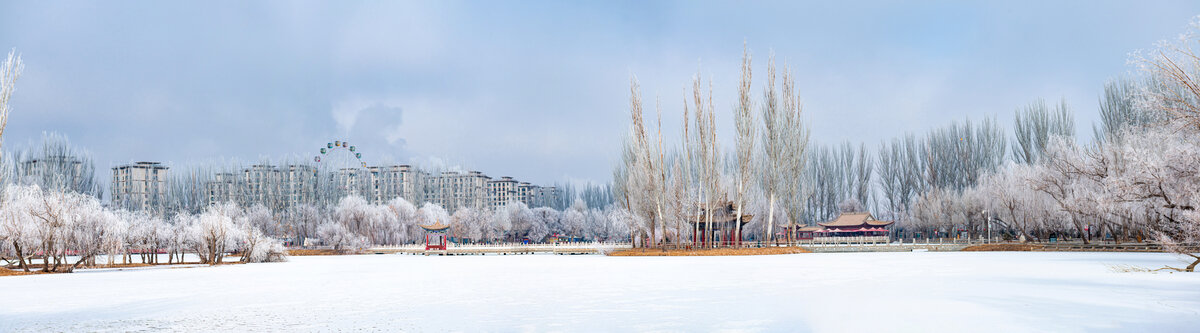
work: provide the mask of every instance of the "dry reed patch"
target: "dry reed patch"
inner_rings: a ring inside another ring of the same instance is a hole
[[[607,254],[610,256],[734,256],[757,255],[775,255],[805,253],[812,253],[809,250],[798,247],[767,247],[765,248],[726,248],[704,249],[665,249],[643,248],[617,251]]]
[[[964,248],[960,251],[1033,251],[1042,250],[1046,247],[1044,245],[1030,244],[982,244],[980,245],[975,245]]]
[[[33,270],[32,267],[30,272],[25,272],[20,269],[12,269],[4,268],[0,267],[0,276],[18,276],[25,275],[46,274],[40,270]]]

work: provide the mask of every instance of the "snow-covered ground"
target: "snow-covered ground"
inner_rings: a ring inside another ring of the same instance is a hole
[[[1108,267],[1117,264],[1156,267],[1179,264],[1174,256],[1161,254],[1107,253],[863,253],[730,257],[625,257],[536,255],[435,257],[396,255],[293,257],[290,262],[191,268],[0,277],[0,331],[332,331],[711,331],[950,331],[954,332],[1195,331],[1200,329],[1200,273],[1121,273]]]

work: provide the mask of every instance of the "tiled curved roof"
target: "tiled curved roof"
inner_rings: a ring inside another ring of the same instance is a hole
[[[849,212],[847,213],[843,213],[832,221],[821,223],[819,225],[827,227],[850,227],[867,225],[868,226],[887,226],[892,224],[894,222],[886,221],[881,221],[874,219],[870,213],[864,212]]]
[[[445,224],[440,221],[436,221],[434,224],[430,225],[420,225],[420,227],[426,230],[433,231],[438,231],[448,229],[450,226],[447,224]]]

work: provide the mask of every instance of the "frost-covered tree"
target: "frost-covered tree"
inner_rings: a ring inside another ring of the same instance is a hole
[[[776,74],[774,54],[771,54],[768,60],[766,77],[767,77],[760,108],[763,125],[761,139],[762,143],[761,178],[760,184],[767,199],[767,222],[766,227],[763,231],[763,240],[771,240],[774,233],[775,215],[778,200],[789,195],[789,184],[798,180],[792,178],[792,168],[790,164],[796,162],[787,155],[793,152],[789,147],[795,139],[796,129],[790,126],[800,125],[791,117],[798,116],[799,104],[795,105],[797,111],[795,113],[781,106],[781,99],[776,88]],[[789,104],[794,101],[784,101]]]
[[[191,232],[192,236],[190,241],[195,252],[200,257],[201,263],[210,264],[219,264],[223,262],[224,254],[235,248],[238,241],[241,237],[239,228],[234,224],[234,220],[240,215],[240,208],[234,203],[225,203],[211,206],[198,216],[194,221]]]
[[[763,124],[762,139],[762,185],[763,193],[767,195],[767,228],[763,232],[763,240],[769,241],[775,224],[775,202],[784,192],[787,180],[785,165],[785,158],[788,131],[787,124],[787,113],[780,108],[778,92],[775,91],[775,57],[773,53],[767,61],[767,86],[763,88],[762,107],[762,120]]]
[[[128,221],[123,225],[124,231],[126,257],[132,257],[132,251],[137,251],[140,262],[150,264],[156,263],[158,250],[163,248],[168,240],[169,230],[167,224],[162,218],[144,211],[133,212],[119,211],[117,216]],[[132,261],[127,258],[126,262]]]
[[[191,214],[181,212],[174,215],[171,219],[171,227],[169,239],[167,244],[168,258],[168,264],[174,264],[177,257],[179,263],[183,263],[185,254],[190,248],[189,240],[191,236],[190,231],[191,226],[196,224],[196,216]],[[109,250],[108,253],[115,253],[115,250]],[[109,259],[111,264],[113,259],[110,255]]]
[[[1050,111],[1043,100],[1040,99],[1017,111],[1014,117],[1014,138],[1012,154],[1014,160],[1020,163],[1031,164],[1036,162],[1044,155],[1047,146],[1053,137],[1071,137],[1075,136],[1074,118],[1072,113],[1066,104],[1065,100],[1060,103],[1054,111]]]
[[[12,95],[15,91],[17,82],[23,71],[24,65],[20,55],[14,49],[9,52],[3,63],[0,63],[0,144],[3,143],[3,135],[11,108],[10,103]]]
[[[34,204],[28,206],[34,222],[33,229],[33,236],[38,240],[38,247],[42,254],[43,264],[43,272],[57,271],[66,261],[67,254],[70,250],[70,235],[68,231],[81,221],[80,208],[86,205],[88,199],[95,200],[94,198],[72,192],[38,190],[30,192]]]
[[[656,102],[656,110],[659,121],[658,140],[656,144],[648,133],[643,115],[640,85],[635,77],[631,81],[631,91],[629,109],[631,119],[629,138],[626,143],[621,174],[625,179],[622,184],[622,189],[626,199],[626,208],[635,214],[642,216],[647,224],[636,230],[649,236],[652,244],[658,242],[663,218],[665,170],[662,166],[663,158],[661,151],[661,106]]]
[[[585,202],[581,199],[577,199],[562,215],[560,225],[560,230],[554,231],[569,237],[584,237],[588,222],[588,210]]]
[[[1112,201],[1124,208],[1147,213],[1151,218],[1144,221],[1162,245],[1171,251],[1194,259],[1184,270],[1194,271],[1200,260],[1200,214],[1197,210],[1200,205],[1200,162],[1200,139],[1195,135],[1182,135],[1166,128],[1156,128],[1141,133],[1125,135],[1125,144],[1115,148],[1124,163],[1121,173],[1111,176],[1108,188],[1104,193],[1114,194],[1116,198]]]
[[[505,206],[504,213],[509,224],[508,235],[509,240],[516,241],[521,241],[527,239],[531,242],[537,242],[544,238],[548,232],[547,227],[543,224],[541,219],[537,218],[532,211],[523,203],[514,201],[509,203]]]
[[[606,212],[607,222],[605,226],[612,228],[606,230],[603,239],[610,239],[619,237],[623,238],[632,229],[641,223],[636,215],[621,207],[614,207]],[[630,239],[631,242],[637,243],[638,239]]]
[[[450,223],[449,215],[445,209],[439,205],[429,202],[425,202],[417,212],[417,222],[421,225],[448,224]]]
[[[1085,147],[1080,147],[1072,141],[1064,138],[1053,138],[1047,149],[1046,161],[1036,177],[1030,182],[1033,188],[1047,195],[1052,199],[1059,211],[1069,217],[1069,222],[1085,243],[1090,243],[1090,221],[1094,221],[1097,214],[1096,208],[1101,204],[1097,200],[1102,190],[1102,174],[1096,174],[1097,163],[1105,163],[1097,160],[1096,152]]]
[[[1100,100],[1100,111],[1101,123],[1099,127],[1093,126],[1094,137],[1099,142],[1119,142],[1122,135],[1126,133],[1132,128],[1138,128],[1153,124],[1155,116],[1138,106],[1140,88],[1138,84],[1129,79],[1122,78],[1105,83],[1103,95]]]
[[[784,203],[788,219],[793,223],[799,223],[808,212],[806,208],[809,198],[812,194],[813,179],[806,177],[809,155],[810,132],[807,124],[803,119],[803,108],[792,71],[789,66],[785,65],[782,81],[783,96],[782,105],[787,116],[784,162],[782,170],[788,180],[781,189],[785,191]],[[863,170],[869,179],[870,170]]]
[[[325,245],[330,246],[335,250],[343,253],[359,251],[368,247],[368,240],[363,236],[354,233],[348,230],[346,226],[340,223],[332,221],[326,221],[317,228],[317,234],[321,239]]]
[[[31,144],[25,149],[18,153],[17,162],[14,166],[14,172],[18,182],[24,184],[34,184],[43,189],[55,192],[70,192],[79,193],[96,197],[100,197],[100,188],[95,176],[95,166],[89,152],[85,149],[73,145],[66,136],[53,133],[43,133],[41,142],[35,145]]]
[[[255,204],[244,212],[236,221],[240,230],[241,239],[238,245],[238,251],[242,253],[241,261],[249,263],[286,261],[286,251],[279,240],[270,236],[263,230],[274,230],[277,235],[279,229],[275,229],[278,225],[270,211],[263,204]]]
[[[461,207],[451,216],[452,226],[452,233],[460,242],[466,239],[474,242],[478,242],[484,239],[486,229],[489,228],[489,221],[490,213],[483,209],[477,209],[470,207]]]
[[[390,213],[395,216],[395,237],[394,242],[399,243],[408,243],[415,242],[421,238],[422,230],[419,226],[417,208],[407,200],[403,198],[397,197],[387,202],[387,208]]]
[[[986,175],[979,183],[980,189],[988,198],[984,203],[989,211],[996,217],[993,221],[1012,231],[1022,240],[1031,240],[1040,239],[1030,232],[1041,225],[1040,221],[1044,220],[1050,213],[1046,204],[1049,198],[1031,188],[1029,181],[1035,171],[1040,170],[1035,166],[1017,163],[1010,163],[1001,168],[998,172]]]
[[[304,245],[305,240],[311,238],[317,238],[317,229],[321,223],[325,218],[324,214],[314,205],[306,204],[301,204],[289,208],[289,213],[285,214],[290,218],[283,221],[289,229],[288,234],[293,235],[293,239],[294,245]]]
[[[838,210],[842,213],[857,212],[861,212],[866,211],[865,206],[856,198],[852,197],[845,200],[838,204]]]
[[[1197,86],[1197,75],[1200,75],[1200,56],[1195,51],[1200,44],[1200,18],[1193,20],[1191,27],[1174,41],[1162,42],[1153,50],[1139,56],[1136,60],[1142,71],[1147,77],[1147,84],[1142,90],[1142,97],[1138,102],[1148,118],[1155,119],[1160,125],[1178,129],[1188,129],[1192,131],[1200,131],[1200,86]]]
[[[857,149],[847,142],[837,146],[819,146],[812,150],[812,155],[808,162],[808,173],[803,179],[811,184],[811,192],[808,197],[807,215],[816,221],[825,221],[833,218],[844,211],[840,205],[852,199],[860,207],[864,208],[869,201],[873,168],[873,162],[863,144]]]
[[[287,261],[286,250],[281,242],[274,238],[268,236],[259,229],[254,227],[250,223],[243,224],[242,239],[238,250],[242,253],[241,261],[247,263],[276,262]]]
[[[334,212],[334,220],[343,224],[351,232],[367,237],[369,243],[376,244],[383,244],[388,235],[385,231],[389,218],[390,212],[388,208],[371,204],[361,197],[356,195],[351,195],[340,200]]]
[[[697,187],[700,191],[698,207],[703,209],[703,222],[705,226],[705,234],[701,236],[706,239],[712,239],[712,210],[727,198],[717,197],[721,192],[721,148],[718,141],[715,117],[715,109],[713,101],[713,83],[709,81],[707,94],[705,94],[700,76],[698,73],[693,79],[693,104],[695,111],[695,134],[692,141],[694,160],[698,167],[697,180]],[[630,222],[640,222],[636,215]]]
[[[514,226],[511,216],[509,213],[510,207],[506,206],[492,212],[492,216],[488,219],[487,227],[484,231],[484,238],[490,240],[508,240],[508,235]]]
[[[561,213],[549,207],[541,207],[530,210],[536,222],[532,223],[536,226],[535,230],[531,230],[531,234],[530,239],[536,242],[539,242],[548,236],[553,234],[562,235],[566,234],[566,230],[561,226]]]
[[[751,96],[751,84],[752,80],[751,57],[748,48],[744,47],[740,79],[738,87],[738,102],[734,108],[735,127],[737,132],[736,139],[736,159],[738,166],[736,193],[737,206],[736,213],[736,234],[741,235],[743,209],[746,204],[747,187],[751,185],[752,177],[756,171],[755,146],[757,127],[755,123],[754,102]],[[734,240],[740,243],[741,238]]]
[[[914,198],[924,187],[925,182],[923,179],[925,163],[922,162],[922,152],[916,136],[912,134],[906,134],[902,137],[896,138],[882,145],[878,154],[876,166],[877,182],[886,210],[880,217],[889,218],[898,222],[909,216],[909,209]]]
[[[40,190],[33,186],[10,185],[4,188],[2,206],[0,206],[0,240],[4,241],[7,248],[18,261],[20,267],[26,272],[30,271],[28,259],[35,252],[38,245],[33,236],[35,227],[34,217],[31,213],[34,206],[36,197]]]

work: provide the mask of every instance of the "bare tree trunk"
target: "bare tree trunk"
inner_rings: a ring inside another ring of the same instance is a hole
[[[657,216],[650,218],[649,234],[650,238],[648,247],[652,247],[657,244],[656,237],[656,230]]]
[[[699,203],[697,202],[697,208],[696,221],[694,221],[693,226],[694,231],[693,234],[694,238],[700,238],[698,239],[693,239],[693,245],[697,247],[699,246],[699,241],[703,239],[703,234],[699,231],[701,230],[700,226],[701,224],[699,219],[701,216],[701,209]],[[697,199],[702,198],[702,193],[700,187],[701,186],[697,186]]]
[[[50,251],[48,246],[43,245],[42,254],[42,259],[43,263],[42,272],[49,272],[50,265],[51,259]]]
[[[1081,223],[1077,222],[1073,219],[1073,224],[1076,228],[1077,230],[1080,234],[1084,244],[1090,244],[1089,240],[1089,236],[1087,232],[1088,231],[1085,231]]]
[[[775,205],[776,198],[774,193],[771,193],[769,201],[768,227],[764,230],[765,234],[764,240],[769,242],[772,238],[772,236],[774,221],[773,222]]]
[[[31,272],[26,262],[24,254],[20,245],[17,241],[14,240],[13,243],[14,248],[18,257],[19,263],[21,268],[26,272]]]
[[[73,270],[79,267],[88,260],[92,258],[95,254],[89,254],[85,256],[80,258],[77,262],[70,267],[70,271],[75,271]]]

